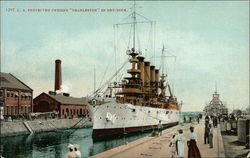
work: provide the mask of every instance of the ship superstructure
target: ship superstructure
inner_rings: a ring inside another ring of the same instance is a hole
[[[123,79],[121,83],[117,84],[118,83],[109,86],[110,93],[104,97],[97,97],[98,95],[89,98],[89,106],[92,113],[93,127],[93,137],[104,136],[132,132],[154,128],[156,128],[160,120],[164,127],[175,125],[179,123],[179,116],[180,106],[178,105],[177,98],[173,96],[170,86],[166,81],[167,75],[161,74],[159,69],[158,69],[148,61],[142,56],[140,51],[135,49],[135,37],[136,13],[135,10],[132,14],[133,24],[133,45],[131,49],[126,51],[126,52],[129,57],[129,61],[131,64],[131,68],[126,71],[130,76]],[[114,88],[119,89],[113,97],[112,93]],[[167,97],[165,91],[169,90],[169,94]],[[162,49],[162,57],[164,54],[164,49]]]

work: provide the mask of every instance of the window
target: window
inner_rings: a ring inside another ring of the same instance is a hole
[[[10,97],[10,92],[7,92],[7,97]]]
[[[25,104],[24,108],[24,112],[26,115],[27,111],[27,108]]]
[[[74,108],[74,116],[76,112]]]
[[[25,98],[24,97],[24,94],[22,92],[21,94],[21,99]]]
[[[0,98],[3,98],[3,90],[1,88],[0,93]]]
[[[11,106],[7,107],[9,108],[8,111],[8,115],[11,115]]]
[[[9,106],[11,107],[11,115],[14,115],[14,107],[13,106]]]
[[[6,112],[7,116],[8,114],[9,109],[8,111],[8,105],[6,105]]]
[[[15,106],[15,113],[18,114],[19,113],[18,110],[18,106]]]

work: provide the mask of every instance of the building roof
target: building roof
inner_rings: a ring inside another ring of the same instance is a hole
[[[58,102],[62,104],[77,105],[85,105],[87,104],[87,100],[84,98],[77,98],[69,96],[65,96],[60,94],[55,95],[47,94],[49,96],[54,99]]]
[[[24,90],[28,90],[33,91],[31,88],[17,78],[13,75],[10,73],[2,73],[1,71],[0,76],[0,88],[11,88]]]

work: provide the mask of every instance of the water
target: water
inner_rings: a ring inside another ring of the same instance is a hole
[[[121,145],[126,144],[126,142],[130,142],[146,136],[150,134],[149,132],[145,133],[139,133],[129,136],[125,135],[120,138],[116,138],[111,140],[99,141],[93,141],[91,136],[92,128],[81,128],[83,129],[71,130],[67,130],[55,132],[51,132],[39,133],[31,135],[25,135],[10,137],[1,138],[0,154],[6,158],[64,158],[68,151],[67,147],[69,143],[74,144],[79,144],[82,155],[82,157],[88,157],[94,155]]]
[[[130,142],[149,135],[151,131],[149,131],[146,133],[137,133],[129,136],[125,135],[120,138],[102,141],[93,141],[91,136],[92,132],[92,128],[81,128],[83,129],[72,130],[68,130],[53,132],[38,133],[31,135],[25,135],[10,137],[1,138],[0,154],[6,158],[64,158],[68,151],[67,147],[69,143],[74,144],[79,144],[82,155],[82,157],[88,157],[122,145],[126,144],[126,142]],[[191,116],[189,112],[182,112],[180,118],[180,122],[183,122],[183,117]]]

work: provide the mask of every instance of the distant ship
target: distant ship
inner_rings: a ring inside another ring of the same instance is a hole
[[[208,115],[217,116],[223,115],[227,115],[228,113],[228,108],[226,107],[226,103],[224,103],[220,100],[219,96],[221,95],[217,92],[217,88],[215,88],[215,91],[213,95],[212,94],[212,99],[205,107],[203,111]]]
[[[161,74],[159,69],[156,69],[154,65],[150,65],[150,62],[144,60],[145,58],[140,55],[140,51],[135,49],[135,37],[133,39],[133,45],[132,49],[126,51],[132,67],[126,71],[132,76],[126,77],[119,83],[115,83],[108,87],[109,91],[109,94],[103,97],[96,95],[93,97],[87,97],[89,108],[92,114],[93,128],[92,137],[101,137],[140,131],[156,128],[160,120],[164,128],[179,124],[180,109],[180,105],[177,101],[177,98],[173,96],[170,86],[166,81],[167,75]],[[136,19],[137,12],[134,11],[131,15],[133,20],[132,25],[134,30],[135,32]],[[115,88],[119,90],[113,97],[112,95],[112,90]],[[169,96],[165,95],[166,88],[169,92]],[[164,52],[164,47],[162,50],[162,57]],[[132,36],[136,36],[134,32]]]

